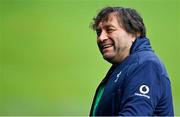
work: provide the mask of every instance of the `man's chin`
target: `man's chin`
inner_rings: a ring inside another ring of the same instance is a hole
[[[109,62],[113,60],[114,56],[113,55],[109,55],[105,54],[104,53],[103,58]]]

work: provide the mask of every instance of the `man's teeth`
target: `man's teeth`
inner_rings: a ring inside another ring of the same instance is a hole
[[[103,46],[103,48],[107,48],[113,46],[111,45],[107,45]]]

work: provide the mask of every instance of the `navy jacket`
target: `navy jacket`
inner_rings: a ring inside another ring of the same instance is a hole
[[[90,115],[91,117],[95,99],[99,88],[103,85],[105,86],[104,92],[98,105],[95,114],[97,116],[118,116],[116,115],[123,116],[174,116],[173,107],[172,96],[170,82],[168,75],[164,66],[158,58],[154,53],[151,48],[149,40],[145,38],[137,38],[133,44],[130,51],[130,55],[121,63],[117,65],[113,65],[108,72],[106,76],[102,81],[97,89],[91,109]]]

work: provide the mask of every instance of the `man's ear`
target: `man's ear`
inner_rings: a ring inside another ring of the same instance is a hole
[[[140,36],[140,33],[137,32],[135,35],[132,35],[132,41],[133,43],[136,39],[136,38]]]
[[[133,43],[135,41],[136,37],[135,35],[132,35],[131,40]]]
[[[134,42],[136,38],[137,37],[133,37],[132,40],[132,42]]]

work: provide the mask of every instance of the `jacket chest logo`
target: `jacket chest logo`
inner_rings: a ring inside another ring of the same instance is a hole
[[[122,72],[121,70],[116,76],[116,80],[115,78],[114,83],[116,83],[120,77]]]

